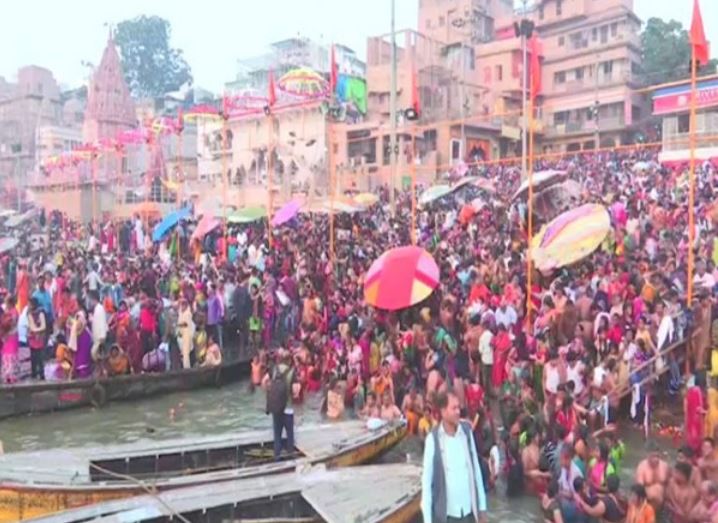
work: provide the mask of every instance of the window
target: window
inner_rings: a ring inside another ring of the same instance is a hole
[[[557,84],[561,84],[565,83],[565,72],[561,71],[562,72],[556,72],[554,76],[554,83]]]
[[[562,0],[557,0],[556,3],[556,16],[561,16],[562,14]]]
[[[612,37],[616,37],[618,33],[618,24],[619,23],[615,22],[611,24],[611,35]]]
[[[496,76],[496,80],[498,81],[502,81],[503,77],[503,72],[502,67],[501,65],[497,65],[496,67],[495,65]]]
[[[600,35],[600,40],[602,44],[603,44],[607,43],[608,39],[608,26],[602,26],[600,29],[601,37]]]
[[[612,73],[613,69],[613,61],[607,61],[602,63],[604,75],[610,77]]]
[[[583,80],[584,76],[584,68],[582,67],[575,69],[575,74],[576,80]]]
[[[678,133],[688,133],[690,130],[690,119],[689,114],[680,114],[678,117]]]
[[[564,124],[567,122],[568,118],[568,112],[566,111],[562,111],[554,113],[554,125],[559,125]]]
[[[594,27],[592,30],[592,39],[594,42],[597,41],[598,37],[598,28]]]
[[[440,16],[439,19],[439,27],[443,27],[445,24],[445,18],[444,16]]]
[[[560,36],[558,39],[558,45],[559,47],[563,47],[565,43],[565,38],[564,36]]]

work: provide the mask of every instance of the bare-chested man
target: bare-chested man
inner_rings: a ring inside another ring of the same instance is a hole
[[[704,480],[718,482],[718,457],[715,450],[715,444],[713,438],[705,438],[702,444],[701,457],[698,461],[698,465]]]
[[[648,501],[658,510],[662,507],[664,500],[665,490],[669,477],[670,469],[666,461],[660,458],[659,449],[655,442],[649,441],[646,446],[648,454],[639,464],[636,473],[636,482],[644,486],[647,496]]]
[[[695,504],[690,513],[689,521],[692,523],[718,523],[718,483],[711,481],[705,481],[701,484],[699,501]]]
[[[402,411],[407,420],[409,433],[412,434],[416,434],[418,429],[418,423],[424,411],[424,402],[422,396],[418,393],[416,388],[412,387],[407,395],[405,395],[402,402]]]
[[[544,472],[540,471],[539,464],[541,452],[540,445],[540,433],[531,431],[528,434],[528,444],[522,451],[522,463],[528,492],[535,494],[543,494],[552,475],[548,471]]]
[[[674,523],[690,523],[690,514],[698,499],[699,494],[691,483],[692,468],[690,464],[683,462],[678,462],[674,468],[666,490],[666,501],[667,507],[672,517],[671,521]]]
[[[382,419],[388,422],[395,422],[402,418],[402,414],[398,407],[394,404],[392,396],[390,392],[384,392],[382,399],[382,404],[380,408],[380,415]]]
[[[697,493],[700,492],[701,483],[703,482],[702,476],[699,468],[694,463],[694,453],[692,448],[686,445],[679,449],[677,455],[676,460],[678,463],[682,462],[690,465],[692,470],[690,482]]]

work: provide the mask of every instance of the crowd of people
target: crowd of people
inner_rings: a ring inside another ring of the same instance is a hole
[[[329,252],[329,217],[302,214],[270,234],[261,221],[193,238],[191,222],[181,222],[161,243],[150,242],[151,225],[145,217],[84,227],[43,211],[15,232],[22,244],[3,258],[2,380],[11,384],[22,378],[21,360],[31,359],[31,379],[68,379],[216,365],[229,358],[251,356],[252,384],[272,388],[281,380],[292,401],[268,400],[276,432],[293,432],[293,405],[309,394],[323,394],[323,411],[330,420],[355,416],[392,422],[405,417],[410,432],[430,439],[457,412],[468,421],[485,492],[505,490],[505,495],[537,494],[546,523],[599,520],[649,523],[664,509],[678,522],[718,521],[718,463],[712,440],[718,417],[718,391],[706,389],[705,378],[712,370],[712,327],[718,256],[718,233],[712,222],[717,170],[707,162],[697,172],[694,301],[686,304],[688,243],[686,170],[658,165],[655,149],[577,154],[552,163],[538,162],[535,169],[564,169],[582,190],[563,205],[597,202],[607,207],[613,228],[599,249],[579,262],[544,275],[535,270],[527,298],[526,200],[511,198],[520,181],[520,169],[507,165],[473,167],[470,174],[495,182],[495,192],[469,184],[418,211],[415,235],[411,230],[411,194],[397,193],[397,210],[392,214],[386,188],[370,211],[335,216],[335,253]],[[390,247],[410,244],[414,235],[440,266],[440,285],[426,301],[397,312],[380,311],[364,303],[363,276],[372,262]],[[672,468],[652,449],[639,467],[627,502],[618,478],[625,448],[616,431],[623,410],[637,426],[646,427],[654,398],[678,394],[686,387],[686,446]],[[472,217],[460,216],[459,210],[477,197],[486,202]],[[686,351],[666,350],[686,338]]]

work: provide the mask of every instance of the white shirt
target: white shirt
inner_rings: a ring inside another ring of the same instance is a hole
[[[503,325],[509,330],[518,320],[517,314],[515,310],[511,306],[507,306],[503,311],[502,308],[497,309],[495,313],[495,320],[498,325]]]
[[[491,345],[491,342],[493,338],[493,334],[490,330],[486,329],[481,335],[479,339],[479,351],[481,356],[481,360],[482,364],[487,365],[493,365],[493,349]]]
[[[659,351],[664,349],[667,345],[672,340],[674,333],[674,323],[672,317],[668,314],[664,314],[659,325],[657,333],[657,342],[656,346]]]
[[[706,272],[701,276],[696,274],[694,278],[694,284],[706,289],[712,290],[715,285],[715,279],[712,274]]]
[[[92,320],[92,336],[94,341],[104,340],[106,338],[108,329],[106,313],[104,307],[99,303],[97,303],[93,311]]]
[[[29,326],[28,313],[29,307],[26,305],[23,309],[19,317],[17,326],[18,330],[18,336],[19,342],[27,344],[28,338]]]

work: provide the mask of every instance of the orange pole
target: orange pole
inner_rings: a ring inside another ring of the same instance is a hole
[[[93,224],[93,228],[97,229],[97,212],[96,189],[97,160],[95,152],[91,153],[91,165],[92,187],[92,204]],[[98,233],[95,229],[94,233]]]
[[[329,242],[330,260],[332,268],[332,277],[333,279],[335,248],[335,224],[334,215],[335,171],[333,159],[334,135],[334,131],[332,121],[327,122],[329,138],[327,158],[329,170],[329,199],[330,203],[329,226]]]
[[[221,153],[222,157],[221,162],[221,167],[222,171],[221,175],[223,191],[222,202],[223,207],[222,214],[223,212],[224,229],[223,233],[224,237],[222,255],[226,260],[227,254],[228,222],[227,217],[227,168],[228,142],[227,138],[228,132],[228,115],[224,112],[222,120],[222,149]]]
[[[531,315],[532,307],[532,250],[533,228],[533,202],[534,140],[534,120],[533,116],[534,108],[534,100],[532,96],[529,96],[528,127],[529,136],[528,159],[527,165],[528,187],[527,222],[527,297],[526,308],[527,328],[529,335],[532,331]],[[531,91],[533,90],[533,85]]]
[[[695,166],[696,160],[695,156],[696,140],[696,106],[697,102],[696,98],[697,68],[695,53],[695,47],[691,44],[691,90],[690,113],[689,146],[689,187],[688,210],[688,233],[689,241],[687,275],[687,306],[691,308],[693,293],[693,283],[695,228],[694,224],[695,218]]]
[[[177,165],[178,169],[177,176],[178,189],[177,193],[178,199],[178,209],[182,209],[183,203],[184,184],[183,177],[183,141],[182,137],[183,133],[183,122],[179,121],[180,128],[177,134],[178,143],[177,156]],[[179,261],[181,258],[181,242],[177,231],[178,236],[177,239],[177,257]]]
[[[411,239],[412,245],[416,245],[417,241],[416,234],[416,212],[417,208],[416,193],[416,133],[414,128],[412,131],[412,149],[410,170],[411,182]]]
[[[267,177],[267,219],[268,245],[271,250],[272,246],[272,228],[271,224],[273,203],[272,182],[274,163],[273,165],[274,147],[274,120],[271,111],[267,118],[268,128],[268,140]]]

